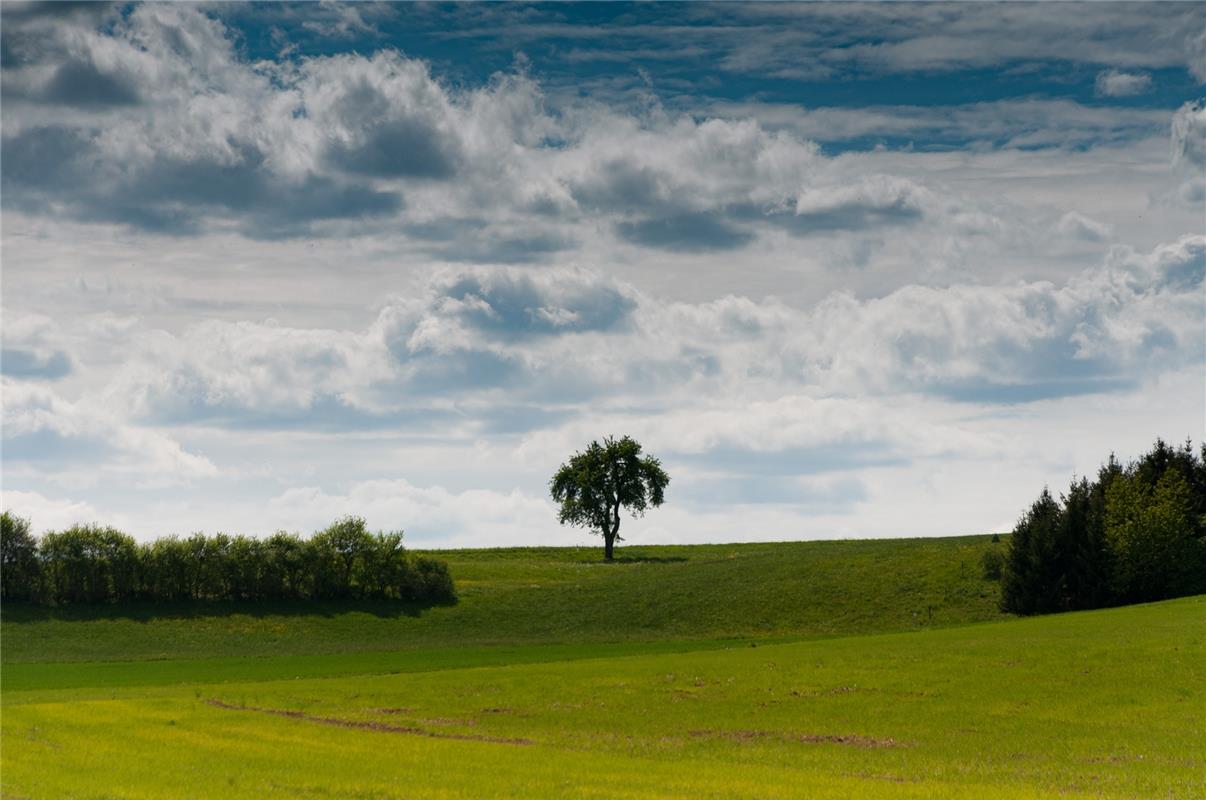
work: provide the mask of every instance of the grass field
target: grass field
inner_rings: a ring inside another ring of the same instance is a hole
[[[461,597],[456,605],[423,609],[400,604],[271,605],[193,604],[50,609],[12,605],[2,615],[3,663],[310,655],[497,645],[604,643],[716,639],[727,637],[799,637],[918,629],[1003,618],[997,608],[998,585],[981,578],[979,559],[989,545],[988,536],[933,539],[619,548],[620,563],[601,564],[601,547],[443,551],[434,554],[449,562]]]
[[[248,634],[223,626],[221,613],[142,620],[136,613],[44,615],[5,609],[0,792],[11,798],[309,797],[340,798],[554,797],[1206,797],[1206,596],[1104,611],[1002,621],[966,558],[984,539],[918,543],[910,570],[909,543],[873,542],[648,551],[645,560],[608,567],[580,566],[572,551],[514,551],[450,554],[467,607],[428,609],[415,616],[331,609],[325,615],[233,614],[258,622],[275,618],[282,651],[252,659],[236,652]],[[643,598],[625,596],[660,579],[699,593],[695,616],[648,627],[607,619],[607,611],[639,613]],[[770,571],[767,612],[743,625],[738,610],[753,606],[717,576],[739,576],[733,563]],[[589,583],[583,602],[613,601],[577,628],[541,621],[541,589],[560,603]],[[456,619],[480,620],[490,593],[526,611],[492,632],[473,626],[456,642]],[[822,579],[801,583],[793,605],[787,573],[804,564],[835,581],[844,568],[869,579],[851,598]],[[919,611],[858,614],[857,602],[896,597],[927,604]],[[123,660],[104,632],[135,643],[139,629],[147,639]],[[338,653],[336,621],[354,619],[350,650]],[[209,626],[203,638],[169,639],[198,620]],[[851,629],[821,624],[828,602]],[[215,657],[198,657],[209,640]]]

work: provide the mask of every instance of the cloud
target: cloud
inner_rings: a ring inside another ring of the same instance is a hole
[[[1174,114],[1171,125],[1172,164],[1183,172],[1184,178],[1178,192],[1180,203],[1198,213],[1206,202],[1206,101],[1200,101],[1184,103]]]
[[[929,138],[959,147],[970,138],[995,148],[1097,147],[1150,135],[1168,122],[1159,110],[1092,108],[1064,100],[1024,99],[936,108],[894,106],[869,109],[780,107],[754,101],[668,107],[648,91],[639,105],[548,91],[522,59],[510,70],[474,82],[436,74],[428,63],[388,48],[253,62],[239,44],[241,11],[225,15],[188,6],[145,5],[103,17],[16,15],[13,30],[23,56],[3,73],[8,103],[2,133],[4,206],[34,218],[117,224],[135,232],[194,237],[230,233],[267,241],[305,237],[387,237],[408,262],[535,264],[582,257],[632,259],[638,249],[703,257],[772,250],[787,232],[813,241],[798,257],[834,268],[882,264],[889,234],[896,254],[940,273],[942,264],[956,265],[952,278],[966,278],[966,262],[994,252],[1049,251],[1031,236],[1037,211],[927,176],[892,174],[873,153],[862,159],[826,157],[814,141],[880,136]],[[83,64],[126,85],[139,102],[121,108],[81,105],[44,93],[56,70],[73,69]],[[1043,225],[1083,253],[1090,228]],[[368,34],[377,10],[359,9],[365,27],[350,20],[348,30]],[[280,18],[327,20],[334,12],[322,7]],[[848,14],[818,13],[818,24],[846,26]],[[959,11],[970,31],[983,28],[984,19]],[[733,16],[762,30],[759,11]]]
[[[68,401],[50,388],[4,378],[3,430],[6,470],[22,465],[47,473],[59,480],[94,481],[96,468],[103,465],[106,472],[131,476],[142,485],[150,486],[216,476],[218,468],[204,456],[188,452],[175,440],[158,431],[131,425],[102,408],[91,397],[79,402]]]
[[[302,107],[310,119],[317,120],[325,158],[336,167],[353,174],[391,178],[443,179],[453,177],[458,167],[460,142],[457,137],[457,114],[447,93],[431,77],[424,63],[407,59],[391,51],[380,51],[368,59],[358,56],[337,56],[306,61],[301,68],[298,87],[303,99]]]
[[[751,3],[736,5],[677,6],[628,14],[582,14],[524,8],[521,14],[499,9],[465,11],[445,21],[441,33],[449,39],[505,51],[553,49],[557,58],[580,62],[671,62],[686,65],[670,75],[691,78],[701,64],[745,77],[820,81],[855,77],[926,73],[940,75],[958,70],[1040,66],[1052,69],[1068,64],[1111,65],[1126,69],[1180,67],[1202,80],[1200,24],[1192,9],[1176,5],[1150,7],[1126,2],[1097,8],[1087,15],[1081,6],[1050,8],[1031,5],[822,5]]]
[[[1176,291],[1191,292],[1201,287],[1206,281],[1206,237],[1184,237],[1178,242],[1158,247],[1148,259],[1137,259],[1140,268],[1144,268],[1152,274],[1158,285]]]
[[[1171,125],[1171,143],[1174,164],[1181,164],[1199,171],[1206,169],[1206,100],[1184,103],[1174,114]]]
[[[68,375],[72,370],[72,364],[66,353],[60,352],[41,353],[29,350],[4,348],[0,353],[0,372],[9,377],[34,377],[54,380]]]
[[[577,241],[555,225],[530,225],[530,232],[517,234],[513,225],[505,224],[492,225],[483,219],[453,218],[406,226],[406,232],[413,239],[418,239],[417,247],[442,261],[484,264],[527,264],[545,262],[558,253],[576,247]]]
[[[730,250],[744,246],[753,238],[751,234],[725,221],[721,215],[714,213],[693,212],[661,217],[656,217],[618,223],[615,228],[622,239],[634,244],[683,252],[699,252],[713,250]]]
[[[571,543],[581,538],[557,526],[555,511],[549,501],[529,496],[517,490],[508,492],[483,490],[452,492],[440,486],[420,487],[401,479],[367,481],[354,484],[343,493],[333,494],[316,487],[291,488],[268,501],[267,512],[282,527],[297,530],[315,530],[348,513],[363,516],[371,527],[405,531],[407,545],[413,546],[496,546],[522,540],[546,545]]]
[[[777,103],[762,101],[715,101],[706,106],[708,113],[724,119],[755,119],[768,130],[789,130],[801,137],[835,147],[864,150],[880,145],[923,147],[938,150],[978,146],[982,148],[1045,147],[1074,148],[1099,147],[1163,134],[1169,121],[1164,109],[1089,106],[1066,98],[1044,99],[1027,97],[944,105],[885,105],[808,107],[793,103]]]
[[[193,234],[202,231],[207,218],[225,219],[250,236],[299,235],[310,230],[309,223],[330,220],[372,218],[397,212],[404,205],[399,194],[312,175],[293,182],[273,176],[264,165],[265,156],[251,148],[232,155],[230,160],[177,160],[163,157],[115,171],[97,152],[99,135],[60,128],[35,128],[3,139],[4,179],[11,205],[27,210],[43,210],[57,205],[82,220],[116,222],[154,233]]]
[[[298,427],[313,424],[326,428],[357,429],[466,423],[463,414],[448,415],[459,403],[480,393],[509,388],[529,400],[549,383],[563,384],[577,369],[564,358],[579,337],[625,336],[638,303],[633,290],[589,272],[567,269],[540,273],[501,269],[440,271],[417,297],[389,299],[372,322],[359,331],[292,327],[271,323],[209,321],[186,329],[178,335],[157,332],[134,343],[132,356],[117,370],[104,393],[108,403],[126,408],[145,421],[179,424],[194,420],[229,426]]]
[[[1063,236],[1088,242],[1099,242],[1109,240],[1112,236],[1112,227],[1073,211],[1067,213],[1061,217],[1056,227],[1058,232]]]
[[[965,451],[979,446],[924,427],[885,408],[883,399],[909,395],[1000,407],[1087,394],[1117,393],[1203,358],[1201,301],[1206,239],[1191,235],[1147,253],[1115,245],[1105,263],[1058,284],[1044,281],[934,287],[914,284],[868,299],[837,291],[809,308],[733,296],[699,304],[667,301],[593,272],[562,268],[437,271],[417,294],[389,299],[360,329],[306,328],[267,323],[208,321],[175,334],[130,330],[128,356],[100,395],[104,407],[125,409],[144,423],[240,429],[396,430],[457,440],[494,431],[522,432],[569,423],[590,426],[613,414],[619,430],[637,430],[669,452],[693,453],[727,449],[813,448],[902,441],[896,429],[915,431],[907,446],[885,452],[927,452],[927,442],[954,442]],[[870,397],[872,406],[850,401],[848,397]],[[511,408],[501,417],[489,409]]]
[[[1096,77],[1095,90],[1098,95],[1108,97],[1128,97],[1141,94],[1150,90],[1152,84],[1151,75],[1144,73],[1129,73],[1111,69],[1100,73]]]
[[[101,71],[94,64],[76,61],[66,63],[56,69],[53,76],[44,89],[40,99],[46,102],[75,106],[130,106],[140,103],[139,94],[130,81],[121,76]]]
[[[863,230],[915,223],[922,219],[929,193],[907,180],[879,175],[862,177],[853,184],[808,188],[797,195],[790,213],[778,218],[790,231],[798,235],[807,235],[822,232]]]
[[[308,18],[301,22],[302,28],[323,37],[338,39],[352,39],[365,35],[380,35],[373,18],[389,15],[388,5],[384,7],[365,4],[364,6],[351,5],[335,2],[320,2],[307,9]]]
[[[679,494],[681,501],[704,508],[713,507],[726,508],[734,506],[765,505],[792,506],[807,514],[829,513],[834,514],[847,513],[856,505],[868,499],[867,487],[860,480],[849,477],[810,479],[783,477],[730,475],[717,478],[700,478],[691,480]]]
[[[487,334],[511,341],[537,336],[621,329],[627,324],[636,305],[631,293],[590,273],[570,271],[540,275],[535,275],[518,271],[476,270],[456,273],[436,283],[430,314],[452,319]],[[411,340],[412,346],[426,344],[427,333],[417,331]],[[427,316],[417,328],[431,323],[435,316]]]
[[[1087,16],[1081,7],[1046,8],[1035,6],[854,6],[779,8],[743,7],[735,13],[776,28],[757,36],[737,35],[723,45],[728,52],[721,63],[729,70],[745,72],[760,70],[781,76],[826,77],[852,69],[877,74],[930,72],[934,73],[1017,64],[1076,62],[1150,68],[1182,66],[1201,81],[1200,51],[1195,17],[1188,8],[1164,7],[1149,15],[1151,9],[1126,3],[1096,8]],[[1151,41],[1162,41],[1164,47],[1150,47]]]
[[[447,94],[427,75],[425,65],[385,52],[368,59],[355,56],[308,59],[293,67],[241,61],[223,24],[194,8],[138,6],[104,32],[85,26],[52,28],[43,47],[63,59],[73,49],[77,55],[54,68],[56,76],[38,89],[37,65],[5,74],[7,87],[26,87],[15,95],[74,108],[73,112],[36,111],[15,102],[4,123],[5,204],[33,212],[55,207],[80,220],[114,222],[155,233],[195,234],[226,225],[255,237],[294,236],[323,232],[323,223],[336,220],[360,226],[384,215],[395,216],[405,207],[399,188],[379,186],[380,178],[438,178],[451,176],[459,147],[455,134],[460,128]],[[132,105],[117,117],[99,113],[114,104]],[[117,73],[137,76],[138,83],[116,84]],[[102,61],[115,65],[105,73],[87,66]]]
[[[88,524],[100,522],[106,524],[121,524],[120,520],[104,514],[88,502],[49,498],[37,492],[6,489],[1,496],[4,510],[18,516],[29,520],[36,535],[48,530],[61,530],[76,524]]]
[[[0,373],[8,377],[54,380],[68,376],[74,369],[73,359],[67,351],[53,321],[44,315],[25,314],[14,317],[6,314],[3,321],[3,349],[0,353]]]
[[[334,140],[327,150],[327,158],[339,168],[351,173],[367,176],[428,178],[441,179],[452,177],[456,170],[456,155],[447,151],[444,136],[439,132],[411,118],[384,122],[375,120],[365,126],[347,142]]]

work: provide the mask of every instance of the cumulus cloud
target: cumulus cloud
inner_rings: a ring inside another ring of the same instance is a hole
[[[76,524],[90,524],[100,522],[107,524],[121,524],[122,520],[103,513],[88,502],[54,498],[49,498],[37,492],[6,489],[0,497],[4,510],[30,521],[35,535],[47,530],[61,530]]]
[[[16,378],[39,378],[54,380],[68,375],[73,369],[73,361],[57,335],[58,331],[52,320],[44,315],[28,314],[13,318],[6,314],[4,320],[2,341],[4,346],[0,352],[0,374]]]
[[[1180,188],[1180,200],[1195,210],[1200,210],[1206,202],[1206,101],[1184,103],[1174,114],[1171,125],[1172,163],[1184,171],[1185,178]]]
[[[862,178],[852,184],[806,188],[795,197],[793,212],[785,221],[792,231],[804,234],[820,231],[836,231],[857,230],[917,222],[922,218],[924,206],[931,193],[904,179],[881,175],[871,175]]]
[[[319,123],[319,158],[344,171],[361,176],[392,178],[443,179],[454,176],[461,158],[457,129],[457,116],[447,92],[434,81],[424,64],[385,50],[366,59],[352,54],[310,61],[298,70],[297,83],[306,115]]]
[[[476,270],[454,273],[437,280],[432,290],[435,296],[429,311],[418,324],[408,343],[411,350],[431,346],[440,350],[449,337],[438,332],[442,321],[452,321],[491,336],[511,341],[558,334],[618,330],[626,325],[636,304],[631,290],[584,271],[563,271],[554,273],[536,274],[518,271]]]
[[[1177,292],[1191,292],[1201,287],[1206,280],[1206,237],[1195,236],[1183,238],[1177,242],[1159,247],[1148,257],[1124,257],[1124,261],[1134,269],[1142,270],[1152,277],[1157,285]]]
[[[1013,458],[1016,478],[1044,447],[1016,450],[1014,420],[1036,420],[1053,408],[1106,407],[1165,392],[1150,387],[1203,364],[1202,103],[1186,103],[1172,118],[1173,171],[1166,164],[1169,111],[1146,104],[1080,103],[1096,75],[1114,97],[1159,76],[1162,91],[1181,91],[1165,70],[1196,63],[1206,38],[1185,33],[1189,7],[1099,7],[1092,14],[1017,6],[688,6],[630,11],[651,23],[580,25],[572,13],[501,6],[253,6],[5,4],[1,40],[4,278],[5,481],[22,489],[81,486],[93,480],[92,508],[117,514],[116,490],[176,480],[247,493],[204,519],[259,518],[267,498],[284,525],[308,530],[362,504],[374,525],[454,531],[463,543],[549,535],[542,498],[549,465],[603,432],[631,432],[672,463],[686,511],[668,510],[666,529],[719,535],[749,521],[782,528],[801,517],[767,510],[787,505],[840,531],[882,498],[915,510],[936,504],[960,459]],[[977,103],[933,85],[950,104],[848,106],[787,104],[788,87],[825,104],[791,76],[838,76],[841,87],[911,71],[919,84],[963,67],[991,67],[1007,97]],[[636,77],[574,73],[542,50],[553,38],[587,61],[596,47],[666,56]],[[406,26],[468,45],[469,58],[427,62],[384,45]],[[702,64],[755,77],[746,96],[703,86]],[[914,505],[903,489],[921,461],[931,486]],[[187,530],[199,504],[153,510]],[[494,532],[481,538],[458,507],[471,508]],[[717,499],[755,509],[746,520],[723,514]],[[1071,460],[1044,466],[1058,478]]]
[[[189,452],[168,435],[155,430],[132,425],[87,399],[80,402],[69,402],[53,390],[33,383],[4,378],[3,431],[5,460],[8,465],[21,464],[43,467],[55,478],[76,481],[95,481],[94,468],[103,465],[106,471],[130,476],[143,485],[157,485],[218,475],[217,467],[205,457]]]
[[[826,161],[811,141],[786,131],[769,131],[753,120],[700,119],[653,106],[637,113],[581,102],[548,112],[540,85],[521,71],[497,75],[481,88],[450,88],[433,76],[427,64],[392,51],[302,58],[275,64],[242,61],[221,21],[188,7],[139,6],[103,31],[92,27],[50,28],[48,50],[77,52],[79,63],[105,61],[133,76],[126,101],[135,106],[113,116],[36,88],[39,64],[5,71],[19,98],[39,98],[34,107],[18,102],[6,118],[3,140],[5,203],[32,214],[65,214],[84,221],[119,223],[143,231],[189,236],[229,228],[258,239],[377,231],[396,224],[424,251],[444,260],[500,263],[541,261],[575,245],[580,234],[599,227],[636,246],[690,253],[731,250],[748,246],[768,224],[807,236],[906,224],[920,219],[923,189],[893,176],[864,176],[854,188],[823,182]]]
[[[691,416],[680,427],[670,409],[682,401],[699,413],[698,397],[729,398],[756,413],[765,436],[803,447],[819,443],[787,434],[798,424],[778,413],[786,407],[798,422],[826,420],[825,404],[774,399],[791,395],[892,396],[902,392],[1003,404],[1128,388],[1146,376],[1181,367],[1201,356],[1203,236],[1189,236],[1146,254],[1116,246],[1105,265],[1084,272],[1059,285],[1043,281],[996,285],[908,286],[869,300],[838,291],[809,309],[736,297],[698,304],[667,302],[587,270],[468,270],[437,273],[418,296],[391,299],[361,331],[208,321],[178,334],[145,335],[104,393],[110,405],[124,404],[148,420],[260,426],[423,427],[461,436],[494,425],[482,405],[531,409],[508,419],[538,426],[559,418],[550,409],[652,403],[661,408],[648,433],[654,439],[668,432],[684,452],[706,430],[714,448],[761,441],[749,431],[736,432],[728,444],[719,440],[727,408],[705,424]],[[843,400],[844,419],[869,435],[896,424],[852,414],[859,406]],[[843,430],[834,420],[820,427]]]
[[[1112,69],[1101,72],[1097,75],[1095,86],[1096,93],[1101,96],[1110,97],[1129,97],[1144,93],[1150,90],[1152,83],[1151,76],[1146,73],[1130,73]]]
[[[1174,115],[1171,124],[1171,140],[1174,164],[1182,164],[1198,170],[1206,169],[1206,102],[1199,101],[1183,104]]]
[[[352,514],[363,516],[372,527],[403,531],[410,546],[488,546],[523,541],[544,545],[573,543],[581,538],[557,526],[555,510],[548,500],[532,497],[517,490],[508,492],[484,490],[451,491],[439,486],[421,487],[404,480],[375,480],[356,483],[345,492],[333,494],[316,487],[298,487],[289,489],[267,502],[268,512],[283,527],[296,530],[314,530],[341,516]]]

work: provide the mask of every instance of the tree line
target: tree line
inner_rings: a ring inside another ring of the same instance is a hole
[[[985,560],[986,572],[999,565],[1002,584],[1002,609],[1019,614],[1037,614],[1152,601],[1206,592],[1206,443],[1195,453],[1191,440],[1176,448],[1158,439],[1150,451],[1124,466],[1111,455],[1093,480],[1081,477],[1058,500],[1045,488],[1016,525],[1001,563]]]
[[[115,528],[83,524],[34,538],[28,520],[4,512],[0,517],[0,597],[46,604],[213,600],[253,601],[282,600],[396,600],[438,602],[455,600],[455,585],[445,562],[408,553],[402,546],[402,533],[369,533],[363,519],[349,515],[307,538],[281,531],[265,539],[242,536],[192,534],[185,537],[170,536],[141,544]]]

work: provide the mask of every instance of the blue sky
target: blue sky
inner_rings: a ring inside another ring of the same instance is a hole
[[[116,524],[142,537],[199,530],[257,533],[314,529],[347,512],[427,546],[590,542],[588,535],[558,528],[545,486],[560,461],[598,436],[631,433],[664,461],[672,477],[667,506],[625,528],[634,543],[951,534],[1007,529],[1038,490],[1094,469],[1107,453],[1137,454],[1155,438],[1201,437],[1206,414],[1202,285],[1206,262],[1206,16],[1198,4],[5,4],[0,62],[4,505],[44,530],[86,520]]]

